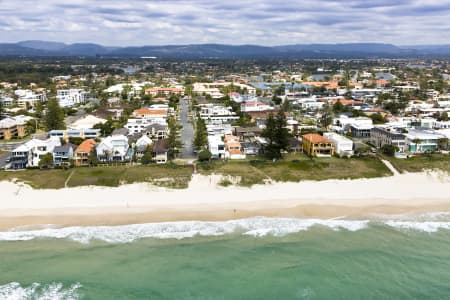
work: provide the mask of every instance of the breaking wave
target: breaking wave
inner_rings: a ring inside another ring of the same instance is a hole
[[[432,233],[441,230],[450,230],[450,222],[438,221],[389,221],[347,220],[333,219],[329,220],[313,219],[281,218],[272,218],[258,217],[245,219],[219,222],[192,221],[152,223],[117,226],[66,227],[62,228],[47,228],[35,230],[26,230],[22,229],[0,232],[0,241],[24,241],[36,239],[67,239],[86,244],[94,240],[110,243],[128,243],[144,238],[167,239],[182,239],[195,237],[220,236],[231,234],[238,234],[256,237],[273,236],[278,237],[309,230],[314,227],[321,227],[336,231],[345,230],[354,232],[365,229],[371,225],[388,227],[400,230],[412,230]]]
[[[80,299],[79,289],[82,287],[79,283],[66,287],[61,283],[53,283],[45,285],[38,283],[34,283],[29,286],[23,286],[17,282],[13,282],[5,285],[0,285],[0,299],[5,300],[72,300],[76,300]]]

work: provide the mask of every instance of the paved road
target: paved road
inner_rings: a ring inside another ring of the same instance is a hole
[[[192,158],[196,158],[193,148],[192,144],[194,136],[194,130],[189,118],[189,101],[186,97],[180,100],[180,123],[182,127],[181,132],[181,140],[183,147],[181,153],[181,158],[188,159]]]

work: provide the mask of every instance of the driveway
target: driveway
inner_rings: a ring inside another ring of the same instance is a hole
[[[180,100],[180,113],[179,120],[182,127],[181,132],[181,142],[183,146],[181,153],[181,158],[190,159],[197,158],[193,150],[193,146],[192,144],[194,136],[194,130],[189,118],[189,102],[188,98],[184,98]]]

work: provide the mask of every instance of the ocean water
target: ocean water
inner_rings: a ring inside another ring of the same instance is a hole
[[[82,227],[58,228],[51,226],[31,230],[23,228],[0,233],[0,299],[251,299],[450,299],[450,214],[428,214],[417,216],[372,216],[365,220],[321,220],[277,218],[255,218],[224,222],[177,222],[108,227]]]

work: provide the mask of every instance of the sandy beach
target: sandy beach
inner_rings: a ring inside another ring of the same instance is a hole
[[[306,181],[298,183],[278,183],[255,186],[251,188],[231,187],[226,188],[218,186],[221,177],[194,175],[188,189],[182,190],[170,190],[143,184],[124,185],[116,188],[94,187],[84,187],[56,190],[34,190],[25,184],[8,182],[0,182],[1,197],[0,204],[0,229],[6,229],[15,227],[54,224],[64,226],[87,225],[117,225],[167,221],[202,220],[228,220],[255,216],[280,217],[310,217],[327,219],[340,217],[351,218],[360,218],[378,214],[395,214],[437,212],[450,212],[450,178],[446,173],[434,172],[423,172],[382,178],[350,180]]]

